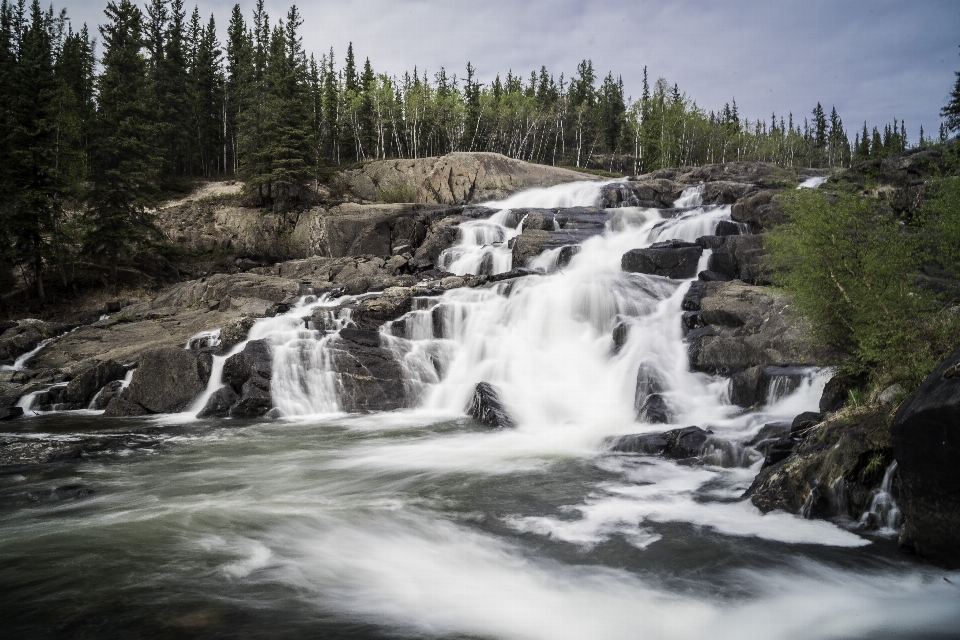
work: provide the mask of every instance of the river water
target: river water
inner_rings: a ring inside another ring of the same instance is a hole
[[[729,207],[701,207],[695,191],[685,194],[680,217],[662,219],[660,211],[624,208],[610,212],[603,233],[587,240],[569,263],[559,267],[557,248],[533,260],[546,274],[422,300],[400,330],[384,326],[383,340],[403,362],[414,409],[354,416],[337,412],[336,377],[322,351],[329,336],[297,327],[305,307],[335,304],[322,299],[256,325],[250,335],[269,338],[275,350],[274,394],[283,417],[256,421],[203,421],[189,414],[108,421],[91,411],[39,415],[3,425],[6,432],[45,438],[103,437],[103,451],[84,460],[22,469],[0,475],[0,617],[5,637],[392,638],[960,638],[960,578],[903,557],[889,531],[863,535],[848,526],[777,513],[764,515],[739,498],[757,473],[763,457],[741,444],[766,424],[815,408],[827,375],[813,371],[797,389],[751,414],[729,405],[725,379],[688,371],[679,320],[680,300],[690,283],[621,272],[623,252],[668,238],[695,239],[729,217]],[[700,465],[610,451],[609,437],[695,425],[714,431],[715,447]],[[447,266],[461,272],[510,270],[509,249],[495,244],[518,234],[523,222],[502,215],[469,227]],[[494,383],[518,427],[493,432],[464,416],[464,407],[479,381]],[[491,205],[505,210],[533,206],[567,207],[596,204],[599,188],[581,184],[528,193]],[[672,425],[637,422],[637,372],[665,398]],[[627,341],[614,351],[610,332],[623,322]]]

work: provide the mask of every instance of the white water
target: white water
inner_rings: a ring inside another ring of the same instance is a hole
[[[819,187],[827,181],[827,177],[811,177],[801,183],[796,189],[809,188],[814,189]]]
[[[894,475],[897,469],[897,462],[893,461],[887,468],[880,487],[875,490],[869,509],[861,516],[860,524],[864,526],[876,526],[880,535],[894,536],[898,534],[901,521],[901,512],[891,492]]]

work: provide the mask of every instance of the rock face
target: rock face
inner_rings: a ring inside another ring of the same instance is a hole
[[[682,304],[689,306],[699,305],[699,321],[703,326],[688,333],[691,366],[696,370],[720,373],[734,373],[755,366],[818,365],[824,360],[825,355],[811,347],[805,326],[792,315],[789,300],[771,289],[733,282],[703,282],[697,288],[699,302],[694,297]]]
[[[62,397],[62,402],[71,406],[62,408],[80,409],[86,408],[94,395],[108,383],[121,380],[126,375],[126,369],[120,364],[111,360],[103,362],[97,362],[92,366],[83,371],[69,382]]]
[[[777,509],[814,518],[846,517],[856,520],[870,507],[874,489],[880,485],[887,468],[893,459],[889,428],[889,414],[881,408],[866,407],[833,414],[822,422],[812,419],[795,419],[788,436],[777,441],[768,452],[767,462],[771,462],[771,454],[777,455],[778,461],[762,469],[745,495],[764,513]]]
[[[777,190],[763,190],[748,195],[735,203],[731,211],[731,218],[736,221],[748,224],[752,232],[756,234],[770,230],[786,221],[786,215]]]
[[[454,205],[480,202],[503,198],[516,192],[535,187],[546,187],[579,180],[597,180],[594,176],[560,168],[530,164],[495,153],[472,153],[456,152],[444,156],[409,160],[372,161],[360,169],[341,173],[344,179],[355,194],[367,200],[379,200],[384,189],[406,186],[416,193],[417,202]]]
[[[766,285],[771,284],[771,273],[764,260],[766,254],[762,235],[731,235],[723,237],[706,237],[698,239],[698,244],[712,250],[707,266],[708,270],[722,275],[727,279],[737,279],[751,284]]]
[[[917,390],[901,405],[892,422],[893,453],[898,463],[898,471],[901,481],[900,505],[906,521],[901,532],[901,543],[934,562],[950,568],[960,568],[960,348],[934,369]]]
[[[678,459],[686,459],[698,456],[702,451],[704,445],[709,440],[711,432],[703,430],[696,426],[682,428],[661,433],[631,435],[619,437],[612,441],[611,447],[612,451],[627,453],[638,453],[652,455],[662,455],[669,458]]]
[[[18,321],[7,327],[0,334],[0,364],[13,364],[16,358],[36,348],[44,339],[51,338],[60,333],[67,330],[67,327],[33,319],[27,319]]]
[[[390,351],[382,347],[380,335],[375,331],[356,329],[343,329],[330,345],[332,361],[340,379],[339,399],[341,410],[351,413],[396,410],[407,406],[407,398],[402,369]]]
[[[621,266],[624,271],[651,274],[676,279],[686,279],[695,276],[697,272],[698,261],[702,253],[702,248],[695,243],[672,240],[664,242],[655,243],[648,248],[634,249],[624,254],[621,260]]]
[[[118,399],[111,401],[105,412],[109,416],[136,415],[140,413],[129,405],[140,407],[145,413],[174,413],[184,410],[205,388],[210,375],[210,354],[200,354],[176,347],[162,347],[145,352],[141,357],[139,365],[129,386]]]
[[[800,367],[755,366],[731,376],[730,399],[732,403],[744,407],[752,407],[765,403],[770,395],[771,390],[778,391],[780,398],[798,388],[800,384],[809,372],[808,368]]]
[[[273,359],[272,349],[265,339],[248,341],[242,351],[228,358],[224,364],[222,379],[233,393],[220,389],[208,402],[202,411],[204,417],[224,414],[224,406],[229,407],[228,414],[232,417],[259,417],[264,415],[274,407],[271,395],[271,386]]]
[[[503,406],[496,388],[488,383],[482,382],[476,385],[475,392],[466,409],[467,413],[472,417],[488,427],[497,428],[507,428],[514,427],[515,423]]]

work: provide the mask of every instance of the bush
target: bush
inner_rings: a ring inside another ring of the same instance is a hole
[[[418,201],[418,195],[415,187],[405,183],[398,182],[379,186],[377,192],[377,200],[386,203],[414,203]]]
[[[829,195],[808,189],[791,194],[784,203],[790,221],[770,234],[767,241],[776,282],[790,294],[798,310],[811,320],[815,340],[851,356],[838,363],[842,371],[854,375],[867,372],[874,381],[896,382],[912,390],[942,357],[956,346],[960,316],[943,310],[943,303],[931,292],[916,288],[916,276],[924,261],[945,257],[921,248],[932,229],[941,224],[939,215],[918,222],[917,228],[906,228],[893,216],[878,209],[875,201],[852,195]]]

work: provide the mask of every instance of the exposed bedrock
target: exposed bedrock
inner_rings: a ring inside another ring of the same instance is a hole
[[[901,405],[892,422],[893,453],[898,463],[898,471],[901,482],[900,503],[905,519],[901,534],[901,544],[936,563],[951,568],[960,568],[960,348],[936,367],[915,392]]]
[[[683,302],[684,309],[696,312],[700,327],[689,332],[687,338],[692,368],[699,371],[730,374],[756,366],[821,365],[828,355],[811,346],[806,325],[792,313],[792,307],[786,297],[768,288],[732,281],[694,283]]]
[[[353,193],[367,200],[379,200],[384,190],[401,186],[409,188],[419,202],[441,204],[465,204],[500,199],[517,192],[535,187],[548,187],[568,182],[598,179],[592,175],[561,168],[532,164],[509,158],[500,154],[483,152],[457,152],[438,157],[403,160],[388,160],[371,162],[356,170],[346,171],[341,174]]]
[[[406,407],[408,403],[402,368],[392,353],[383,346],[380,334],[375,331],[360,329],[342,329],[337,337],[330,343],[331,359],[341,385],[339,399],[341,410],[351,413],[359,413],[394,410]]]

